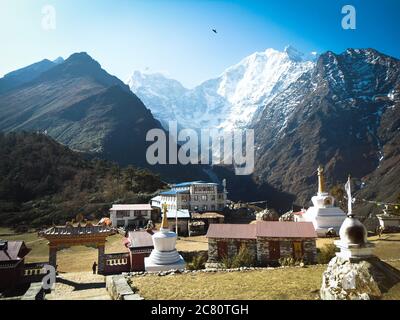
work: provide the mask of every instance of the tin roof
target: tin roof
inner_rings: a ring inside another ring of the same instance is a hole
[[[130,244],[129,247],[132,248],[136,248],[153,247],[152,235],[149,232],[145,231],[130,231],[128,236]]]
[[[152,210],[151,205],[149,204],[114,204],[110,210],[130,211],[143,210]]]
[[[317,236],[314,226],[311,222],[288,222],[272,221],[267,222],[261,222],[256,224],[257,230],[257,236],[261,237],[284,238],[316,238]]]
[[[200,181],[193,181],[191,182],[186,182],[175,184],[174,183],[173,187],[188,187],[194,184],[204,184],[208,182]]]
[[[169,195],[184,194],[189,194],[189,191],[187,190],[183,191],[179,190],[175,190],[171,189],[172,190],[165,191],[160,193],[160,195]]]
[[[254,224],[211,224],[208,230],[206,237],[209,238],[242,239],[256,239],[257,237],[280,238],[316,238],[317,235],[313,225],[311,222],[290,222],[268,221],[261,221]]]
[[[175,220],[176,216],[179,220],[179,218],[184,219],[190,219],[190,215],[189,210],[185,209],[172,210],[171,208],[171,210],[167,210],[167,218],[170,219],[174,218]]]
[[[255,225],[247,224],[210,224],[206,237],[209,238],[215,238],[236,239],[256,239],[256,230]]]

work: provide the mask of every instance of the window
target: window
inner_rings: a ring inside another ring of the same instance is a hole
[[[207,205],[204,205],[203,208],[204,211],[207,211],[208,209]]]
[[[211,205],[211,210],[215,210],[216,209],[215,205]]]
[[[194,201],[198,201],[199,199],[198,195],[194,195],[193,198]]]
[[[216,200],[214,195],[212,195],[211,198],[212,201],[215,201]]]
[[[130,212],[128,211],[116,211],[116,217],[119,218],[129,217],[130,216]]]
[[[202,195],[201,198],[202,201],[207,201],[207,195]]]
[[[123,220],[117,220],[117,227],[124,227],[125,225],[125,221]]]

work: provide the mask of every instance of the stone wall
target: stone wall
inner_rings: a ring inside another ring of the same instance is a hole
[[[213,263],[220,262],[221,260],[218,255],[218,242],[222,241],[227,243],[227,256],[232,259],[237,253],[239,248],[243,245],[245,245],[251,254],[256,258],[257,252],[256,241],[251,239],[215,239],[209,238],[208,241],[209,246],[208,251],[208,263]]]
[[[316,263],[317,257],[316,243],[315,239],[305,239],[301,238],[293,239],[289,238],[285,239],[280,237],[279,241],[280,247],[280,258],[290,257],[294,256],[293,246],[293,242],[303,242],[303,251],[304,255],[303,260],[307,263],[312,264]],[[259,265],[264,266],[268,265],[271,261],[269,255],[269,242],[278,240],[275,238],[261,238],[261,237],[257,239],[257,261]]]
[[[182,256],[186,263],[190,263],[193,259],[193,258],[201,255],[204,256],[207,261],[208,257],[208,251],[206,250],[201,250],[197,251],[179,251],[179,254]]]
[[[269,260],[269,241],[263,238],[258,238],[257,241],[257,264],[263,266],[267,265]]]
[[[219,262],[218,253],[218,241],[226,241],[228,245],[228,256],[233,258],[237,253],[237,241],[246,244],[251,254],[253,254],[256,259],[259,266],[267,266],[272,262],[278,262],[270,260],[269,249],[269,242],[278,240],[275,238],[262,238],[260,237],[255,240],[248,240],[226,239],[208,239],[208,263],[215,263]],[[303,260],[307,263],[312,264],[316,263],[317,255],[316,243],[315,239],[289,239],[279,238],[280,250],[280,258],[289,257],[293,257],[294,254],[293,249],[293,241],[301,241],[303,244],[303,249],[304,255]]]
[[[303,242],[304,254],[304,261],[310,264],[314,264],[317,263],[317,254],[316,241],[313,239],[309,239],[311,240],[306,240]]]
[[[127,281],[124,275],[118,275],[114,276],[107,276],[106,279],[106,288],[113,300],[143,300],[143,299],[139,294],[135,294],[130,286]]]

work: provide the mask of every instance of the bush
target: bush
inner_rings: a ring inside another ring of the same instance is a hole
[[[233,269],[234,268],[247,267],[253,267],[255,264],[255,258],[250,252],[246,245],[242,245],[239,250],[238,254],[234,257],[232,264]]]
[[[191,263],[188,264],[187,267],[188,270],[198,270],[205,269],[206,257],[202,254],[201,254],[194,257],[193,258],[191,262]]]
[[[239,250],[237,254],[232,258],[231,258],[227,256],[223,257],[222,262],[222,263],[226,269],[238,268],[243,267],[251,267],[255,266],[255,258],[250,252],[246,245],[242,245]]]
[[[335,257],[337,251],[337,247],[333,244],[325,244],[324,247],[321,248],[318,253],[318,257],[317,259],[319,264],[326,264],[334,257]]]
[[[299,266],[303,267],[305,264],[303,260],[304,259],[295,259],[292,257],[283,257],[278,260],[280,265],[286,267],[290,267]]]

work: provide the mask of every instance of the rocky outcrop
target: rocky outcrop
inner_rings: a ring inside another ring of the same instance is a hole
[[[387,264],[376,257],[371,257],[360,260],[351,260],[338,257],[334,257],[330,262],[327,269],[324,273],[320,295],[323,300],[374,300],[382,298],[382,295],[388,291],[395,285],[400,282],[400,271]]]
[[[256,220],[259,221],[277,221],[279,220],[279,216],[277,212],[273,209],[266,209],[262,211],[261,211],[256,214]]]

